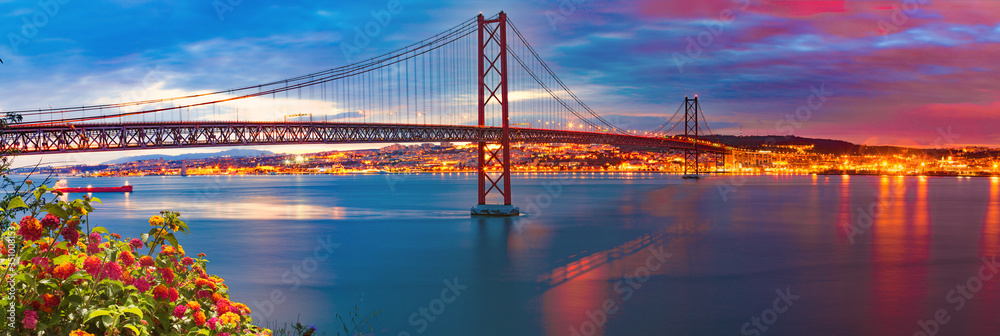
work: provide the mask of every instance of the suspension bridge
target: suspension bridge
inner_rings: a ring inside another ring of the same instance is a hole
[[[694,177],[700,172],[700,156],[726,154],[732,149],[698,139],[705,118],[697,97],[685,99],[668,121],[650,133],[619,128],[590,108],[554,72],[503,12],[492,17],[476,16],[431,37],[399,49],[352,64],[269,83],[168,98],[97,105],[7,111],[23,119],[0,134],[0,148],[23,155],[200,147],[263,145],[430,142],[478,142],[478,199],[473,215],[517,216],[519,210],[511,204],[510,179],[510,143],[576,143],[665,148],[685,152],[685,176]]]

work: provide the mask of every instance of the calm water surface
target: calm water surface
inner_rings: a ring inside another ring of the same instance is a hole
[[[250,304],[256,320],[311,323],[328,332],[336,325],[333,313],[345,314],[358,305],[362,312],[381,311],[374,324],[377,335],[913,335],[921,331],[920,322],[944,335],[996,335],[1000,328],[1000,278],[983,265],[982,257],[1000,254],[1000,180],[990,178],[791,176],[716,177],[690,182],[666,175],[517,175],[513,181],[516,204],[530,214],[516,219],[479,219],[468,216],[475,196],[475,175],[415,175],[89,178],[69,178],[69,186],[116,186],[128,181],[137,190],[131,194],[98,194],[104,202],[91,218],[119,234],[135,236],[148,229],[145,219],[162,209],[180,210],[194,233],[180,238],[188,254],[208,253],[209,272],[224,277],[235,300]],[[946,323],[928,323],[940,309]]]

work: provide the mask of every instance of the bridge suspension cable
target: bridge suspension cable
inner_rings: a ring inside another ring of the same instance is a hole
[[[526,49],[542,68],[563,90],[573,101],[589,113],[592,117],[605,126],[609,130],[624,134],[628,133],[604,119],[586,104],[562,81],[539,55],[521,33],[517,28],[515,24],[510,22],[511,29]],[[567,104],[543,83],[539,80],[537,75],[533,74],[531,70],[527,68],[522,60],[516,54],[513,54],[515,59],[524,69],[530,73],[531,77],[544,87],[547,92],[562,106],[583,122],[600,130],[601,128],[588,120]]]
[[[250,98],[272,95],[354,77],[403,63],[408,68],[414,59],[439,49],[470,35],[475,31],[475,18],[471,18],[443,32],[418,42],[396,50],[355,63],[331,69],[268,83],[225,90],[160,99],[142,100],[122,103],[90,105],[75,107],[69,107],[29,109],[9,111],[27,117],[26,125],[63,123],[124,117],[212,105]],[[105,110],[119,109],[154,104],[166,104],[138,111],[104,114]],[[176,102],[199,98],[225,95],[225,98],[213,98],[206,101],[173,104]],[[101,115],[87,115],[82,113],[92,111],[102,111]],[[75,113],[84,115],[64,117],[66,113]],[[257,88],[257,92],[234,94],[249,91]],[[372,80],[368,80],[366,84],[373,86]],[[425,71],[424,76],[430,76]],[[427,59],[423,60],[426,66]]]
[[[656,135],[661,134],[666,135],[679,125],[681,120],[675,122],[673,121],[679,114],[684,105],[685,104],[681,103],[675,112],[666,122],[662,124],[656,129],[650,132],[652,135]],[[673,123],[671,127],[665,131],[661,132],[667,125],[671,125],[672,121]]]

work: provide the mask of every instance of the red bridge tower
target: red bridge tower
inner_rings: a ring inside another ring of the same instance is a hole
[[[501,11],[496,20],[486,20],[481,13],[478,18],[478,71],[479,77],[478,126],[485,126],[487,107],[498,106],[502,114],[502,131],[499,139],[492,139],[496,142],[489,144],[485,141],[478,142],[478,203],[472,210],[473,216],[519,216],[519,208],[512,206],[510,184],[510,143],[507,56],[507,15]],[[503,196],[503,204],[487,204],[487,196],[493,192]],[[499,171],[487,171],[487,168],[495,168],[499,164]],[[484,135],[479,139],[485,139]]]

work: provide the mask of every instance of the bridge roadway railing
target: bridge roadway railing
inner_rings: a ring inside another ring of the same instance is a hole
[[[308,122],[295,123],[269,122],[162,122],[156,123],[89,124],[25,126],[7,128],[0,136],[0,148],[16,150],[22,155],[58,153],[199,147],[290,144],[385,143],[426,142],[454,142],[499,141],[502,127],[394,124],[367,124]],[[571,143],[643,146],[682,149],[692,148],[693,143],[679,139],[645,137],[619,134],[523,128],[511,128],[511,141],[531,143]],[[707,152],[723,153],[725,149],[702,145],[698,147]]]

